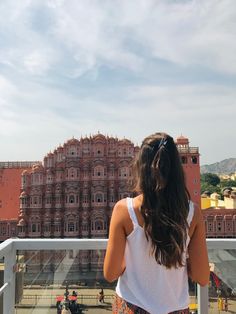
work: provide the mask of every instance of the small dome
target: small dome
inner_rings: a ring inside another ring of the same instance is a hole
[[[102,142],[106,141],[106,138],[103,134],[99,133],[95,135],[91,138],[95,141],[104,141]]]
[[[33,173],[38,172],[42,172],[43,171],[43,167],[42,164],[36,164],[32,166],[32,172],[35,172]]]
[[[30,173],[26,170],[24,170],[21,175],[24,176],[24,175],[28,175]]]
[[[25,191],[22,191],[21,195],[20,193],[20,198],[26,197],[27,195]]]
[[[69,145],[75,145],[79,144],[79,141],[77,139],[73,138],[71,139],[70,139],[64,144]]]
[[[131,141],[125,138],[121,140],[120,139],[119,144],[131,144]]]
[[[63,151],[63,147],[60,145],[57,149],[58,153],[59,152]]]
[[[18,223],[18,226],[25,226],[26,224],[24,220],[25,219],[21,219]]]
[[[229,189],[224,189],[223,191],[223,195],[227,197],[229,197],[231,193],[231,190]]]
[[[28,196],[27,195],[25,191],[24,191],[22,191],[20,195],[20,197]]]
[[[188,138],[183,136],[182,134],[181,136],[177,137],[176,142],[177,144],[181,145],[185,145],[189,144],[189,139]]]

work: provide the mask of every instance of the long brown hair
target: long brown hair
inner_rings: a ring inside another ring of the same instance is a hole
[[[143,195],[143,199],[141,209],[141,213],[144,219],[144,228],[147,239],[151,240],[152,248],[152,253],[159,264],[164,265],[168,268],[183,266],[182,255],[184,250],[187,237],[187,230],[188,226],[187,217],[189,209],[189,195],[185,183],[184,173],[177,148],[172,137],[164,133],[156,133],[149,136],[144,139],[135,162],[136,176],[136,190],[139,190]]]

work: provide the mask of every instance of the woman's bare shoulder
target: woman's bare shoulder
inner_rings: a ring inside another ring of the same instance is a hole
[[[120,199],[115,205],[112,212],[112,219],[120,222],[124,222],[127,217],[129,216],[128,214],[127,203],[126,199]]]
[[[194,209],[192,221],[191,221],[189,229],[189,235],[191,239],[192,234],[193,234],[196,227],[200,221],[202,217],[202,213],[200,207],[197,203],[193,203],[193,207]]]

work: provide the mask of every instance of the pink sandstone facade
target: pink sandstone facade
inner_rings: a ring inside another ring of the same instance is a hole
[[[132,172],[131,165],[136,153],[139,151],[139,147],[135,147],[133,143],[126,139],[121,140],[111,137],[107,137],[101,134],[95,136],[68,140],[63,146],[59,146],[53,153],[49,153],[44,159],[43,164],[34,165],[31,170],[27,170],[22,173],[18,230],[18,236],[22,238],[107,238],[110,219],[114,204],[120,199],[132,195],[130,184],[132,180]],[[188,189],[194,202],[200,203],[200,172],[198,148],[189,147],[189,140],[182,136],[177,139],[176,143],[179,150],[186,177]],[[104,252],[81,251],[70,256],[75,260],[69,271],[94,271],[102,270]],[[40,255],[36,254],[28,257],[31,261],[29,268],[33,271],[38,271],[49,257],[52,252],[45,252]],[[51,257],[51,262],[44,267],[44,271],[49,271],[57,265],[59,260],[65,260],[65,252],[58,252]],[[64,264],[63,268],[68,267]]]
[[[130,186],[131,176],[131,163],[138,149],[127,139],[119,140],[115,138],[98,134],[92,137],[68,140],[63,146],[59,146],[53,153],[49,153],[44,159],[43,165],[39,164],[32,167],[31,171],[23,171],[22,176],[22,191],[20,195],[20,207],[18,229],[18,236],[24,238],[52,238],[107,238],[110,218],[114,204],[119,199],[132,195]],[[86,251],[81,251],[70,257],[76,260],[69,271],[78,271],[97,270],[102,269],[104,252]],[[48,259],[52,252],[45,252],[31,259],[30,269],[35,271]],[[60,260],[65,259],[65,252],[57,252],[52,258],[50,263],[46,268],[50,271]]]
[[[236,238],[236,209],[214,208],[203,209],[203,215],[205,223],[206,237],[209,238]]]

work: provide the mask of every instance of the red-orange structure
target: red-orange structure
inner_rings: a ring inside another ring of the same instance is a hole
[[[19,197],[21,189],[21,175],[23,170],[30,169],[35,162],[30,162],[0,162],[0,241],[3,241],[8,238],[13,237],[17,235],[17,229],[16,227],[18,219],[20,202]]]
[[[192,201],[200,206],[201,205],[200,186],[200,162],[199,158],[200,156],[198,147],[190,147],[189,143],[189,139],[183,136],[181,136],[177,138],[176,142],[180,155],[185,174],[186,184],[191,197]]]

